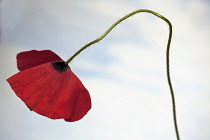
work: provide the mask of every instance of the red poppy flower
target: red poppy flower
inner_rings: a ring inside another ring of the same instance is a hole
[[[58,55],[53,52],[48,50],[39,51],[33,50],[31,51],[22,52],[17,55],[17,66],[20,72],[7,79],[8,82],[13,90],[20,99],[27,105],[29,109],[39,114],[47,117],[53,119],[59,119],[63,118],[67,121],[71,122],[79,120],[85,116],[91,107],[91,101],[89,93],[82,83],[78,78]]]

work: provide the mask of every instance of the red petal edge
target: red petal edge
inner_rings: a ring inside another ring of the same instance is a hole
[[[8,82],[13,90],[20,99],[28,106],[30,110],[47,117],[53,119],[59,119],[63,118],[65,121],[72,122],[77,121],[84,117],[91,108],[91,99],[89,93],[77,76],[71,71],[69,66],[66,71],[61,73],[57,72],[52,66],[51,63],[46,63],[20,72],[7,79]]]
[[[35,50],[30,50],[32,51],[25,51],[17,54],[17,58],[16,56],[17,62],[17,66],[20,72],[21,71],[22,71],[33,67],[39,65],[49,62],[56,61],[63,61],[59,56],[50,50],[43,50],[39,51]]]

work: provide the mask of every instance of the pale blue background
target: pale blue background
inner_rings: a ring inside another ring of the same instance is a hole
[[[178,123],[180,134],[182,140],[210,140],[210,67],[209,63],[210,57],[210,43],[209,39],[210,33],[210,2],[207,0],[140,0],[0,0],[0,10],[1,18],[0,23],[1,35],[0,60],[0,140],[7,140],[122,140],[176,140],[175,136],[172,117],[171,99],[166,77],[165,62],[165,53],[168,34],[168,24],[152,15],[144,13],[136,15],[132,17],[118,26],[103,40],[83,52],[71,62],[70,67],[74,72],[82,81],[91,94],[93,105],[92,109],[82,120],[72,123],[68,123],[62,120],[53,120],[46,118],[28,110],[24,103],[16,96],[9,86],[5,79],[18,72],[16,65],[16,54],[20,52],[35,49],[40,50],[51,49],[66,60],[80,48],[84,45],[97,38],[109,27],[116,21],[123,16],[131,12],[140,8],[150,9],[158,12],[168,18],[172,22],[174,30],[171,47],[171,74],[174,87],[177,106],[177,111]]]

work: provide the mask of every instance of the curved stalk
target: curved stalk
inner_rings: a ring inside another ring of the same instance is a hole
[[[103,35],[102,35],[98,38],[87,44],[76,52],[76,53],[65,62],[67,66],[69,62],[70,62],[79,54],[84,50],[90,46],[98,42],[104,38],[113,28],[126,19],[138,13],[139,13],[143,12],[152,14],[161,19],[165,21],[169,26],[169,34],[167,46],[166,53],[166,65],[167,77],[168,83],[170,90],[172,102],[173,116],[173,118],[175,130],[177,140],[180,140],[178,129],[177,121],[176,116],[176,109],[175,98],[173,89],[170,76],[169,54],[170,46],[172,35],[172,25],[168,19],[161,15],[151,10],[145,9],[141,9],[134,11],[128,14],[117,21],[106,31],[105,31]]]

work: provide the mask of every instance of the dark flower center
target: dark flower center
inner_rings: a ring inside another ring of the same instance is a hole
[[[51,62],[51,64],[55,70],[56,70],[60,73],[65,72],[67,67],[67,66],[64,61],[53,61],[55,62]]]

